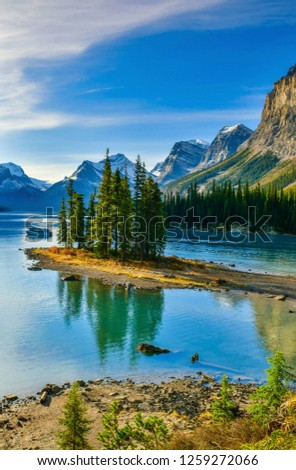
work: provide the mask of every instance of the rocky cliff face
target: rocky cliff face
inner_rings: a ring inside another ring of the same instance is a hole
[[[189,141],[184,141],[176,142],[164,162],[158,163],[151,173],[157,177],[157,181],[162,185],[181,177],[189,173],[202,161],[209,146],[207,142],[200,140],[191,140]]]
[[[248,147],[252,148],[252,153],[270,150],[276,155],[283,159],[296,157],[296,64],[289,69],[286,76],[275,82],[273,90],[267,95],[263,110],[260,124],[248,141],[244,143],[242,147]]]
[[[211,166],[221,162],[236,152],[240,145],[244,142],[251,136],[252,132],[249,128],[242,124],[237,124],[232,126],[224,126],[219,132],[216,137],[211,144],[206,153],[204,159],[199,166],[198,169],[203,169]]]

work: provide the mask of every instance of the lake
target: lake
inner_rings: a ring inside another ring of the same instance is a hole
[[[36,245],[25,240],[26,233],[24,224],[27,214],[0,213],[0,317],[1,325],[0,348],[0,397],[11,392],[23,396],[36,392],[46,383],[61,383],[78,379],[92,379],[108,376],[115,378],[132,377],[136,379],[162,380],[171,376],[181,376],[195,374],[199,370],[220,376],[225,372],[231,377],[250,381],[263,379],[267,364],[265,358],[277,348],[283,350],[290,364],[296,366],[296,314],[288,313],[293,303],[276,301],[261,295],[247,295],[243,293],[172,289],[152,292],[138,291],[129,294],[123,289],[104,286],[98,281],[85,278],[80,282],[63,282],[59,273],[48,271],[33,272],[27,269],[30,264],[19,249]],[[167,249],[168,254],[234,264],[245,269],[275,270],[280,273],[296,274],[296,262],[295,237],[291,238],[291,250],[280,236],[273,241],[273,250],[256,247],[229,246],[225,244],[212,245],[185,243],[170,243]],[[136,352],[136,345],[141,342],[148,342],[172,350],[171,354],[148,357]],[[190,357],[197,352],[201,358],[199,362],[191,364]]]

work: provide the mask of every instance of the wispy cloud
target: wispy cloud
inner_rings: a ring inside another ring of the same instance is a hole
[[[250,121],[259,120],[261,113],[261,108],[239,108],[231,109],[177,111],[171,110],[147,111],[128,113],[105,114],[97,116],[82,117],[78,115],[71,118],[71,125],[86,127],[112,127],[128,125],[156,124],[160,125],[164,125],[172,123],[179,123],[191,122],[196,124],[206,122],[218,122],[220,121],[228,123],[242,121],[246,122]]]
[[[42,106],[47,95],[46,85],[30,80],[26,74],[26,69],[41,61],[47,63],[58,60],[63,61],[81,54],[94,44],[101,44],[127,34],[143,34],[148,31],[188,27],[200,29],[230,28],[243,25],[273,22],[288,22],[295,21],[295,9],[293,1],[283,0],[272,1],[262,0],[193,0],[52,0],[13,0],[0,0],[0,131],[4,132],[34,129],[44,129],[68,125],[77,120],[63,113],[47,111]],[[100,89],[92,89],[85,93],[95,93]],[[113,120],[104,118],[105,125]],[[92,125],[93,117],[85,121]],[[155,119],[150,115],[141,119]],[[98,124],[102,118],[97,118]],[[126,122],[121,116],[121,121]]]
[[[97,93],[109,91],[116,89],[118,89],[121,87],[114,87],[111,86],[107,87],[100,87],[84,91],[79,94],[81,95],[85,95]]]

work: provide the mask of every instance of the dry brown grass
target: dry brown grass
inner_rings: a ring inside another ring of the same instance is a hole
[[[249,418],[239,418],[227,424],[219,424],[212,422],[205,422],[193,431],[186,431],[175,433],[172,438],[168,448],[172,450],[222,450],[240,449],[247,444],[251,446],[260,440],[265,436],[265,433],[260,426],[255,424]]]
[[[169,444],[168,449],[175,450],[235,450],[245,449],[280,450],[287,450],[296,449],[296,394],[291,392],[286,399],[278,409],[276,415],[272,417],[267,427],[262,427],[260,423],[255,422],[250,415],[246,414],[241,417],[227,423],[219,423],[212,421],[210,412],[199,415],[199,425],[194,431],[179,431],[173,435]]]
[[[66,248],[52,247],[50,248],[38,248],[33,251],[38,255],[45,256],[56,262],[76,266],[98,270],[105,273],[120,275],[124,275],[134,279],[150,279],[156,281],[160,284],[169,284],[179,286],[187,286],[204,287],[205,283],[203,279],[193,279],[197,274],[207,266],[202,263],[192,260],[180,259],[174,256],[162,258],[156,261],[146,261],[130,260],[123,262],[117,259],[101,259],[96,257],[93,253],[84,249]]]

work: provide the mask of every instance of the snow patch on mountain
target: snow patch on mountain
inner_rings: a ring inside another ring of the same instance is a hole
[[[42,191],[46,191],[51,185],[52,184],[48,181],[45,181],[30,177],[30,179],[34,186]]]
[[[200,139],[194,139],[186,141],[180,141],[175,143],[168,156],[164,161],[157,164],[153,169],[151,173],[156,177],[159,184],[163,185],[171,181],[181,177],[189,173],[202,161],[209,146],[209,143]]]
[[[7,163],[0,164],[1,167],[8,169],[12,177],[13,176],[21,177],[25,176],[24,170],[19,166],[11,162]]]

